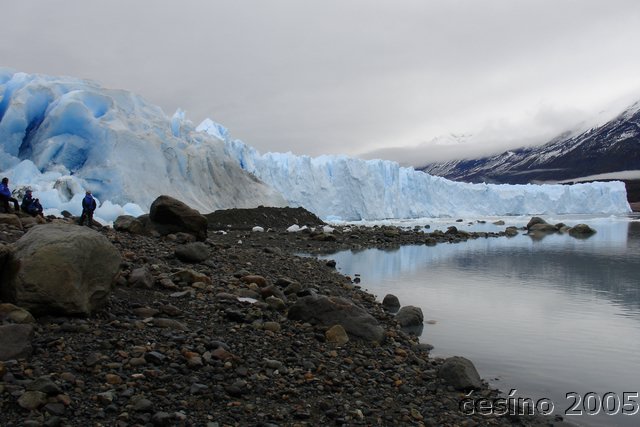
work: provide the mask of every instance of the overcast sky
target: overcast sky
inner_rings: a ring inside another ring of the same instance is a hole
[[[89,78],[107,87],[134,91],[172,115],[178,107],[186,110],[187,118],[197,124],[207,116],[228,127],[232,135],[263,151],[289,151],[316,156],[322,154],[375,155],[414,164],[492,152],[543,141],[604,110],[640,99],[640,0],[391,0],[387,1],[365,0],[111,0],[98,2],[82,0],[4,1],[1,7],[0,64],[19,71]],[[451,134],[474,136],[456,144],[438,137]]]

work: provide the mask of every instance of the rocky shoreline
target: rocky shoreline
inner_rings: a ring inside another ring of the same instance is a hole
[[[0,327],[26,323],[33,326],[25,351],[27,355],[0,362],[0,426],[302,426],[394,426],[565,425],[560,419],[518,416],[468,415],[459,406],[469,390],[443,374],[444,360],[429,357],[429,348],[401,328],[396,317],[356,284],[336,271],[334,264],[294,253],[329,253],[337,250],[421,244],[459,243],[474,238],[504,238],[512,232],[470,233],[451,228],[446,232],[426,233],[394,227],[325,227],[295,211],[296,224],[315,227],[289,233],[280,223],[290,224],[286,211],[273,216],[279,223],[255,223],[265,231],[254,231],[246,225],[256,221],[236,211],[217,222],[210,218],[207,238],[197,242],[189,233],[173,232],[163,236],[136,234],[107,227],[92,227],[115,247],[122,257],[117,283],[101,309],[86,317],[47,314],[31,319],[20,309],[0,311]],[[300,308],[301,300],[320,297],[365,312],[384,332],[379,341],[359,337],[348,325],[340,331],[311,317],[307,321],[291,315],[292,307]],[[4,215],[0,220],[0,255],[9,253],[13,244],[38,223],[23,217],[18,223]],[[483,383],[474,396],[495,399],[499,394]],[[74,219],[50,218],[46,222],[72,223]],[[252,209],[251,215],[266,214]]]

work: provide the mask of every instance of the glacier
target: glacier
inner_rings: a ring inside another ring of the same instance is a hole
[[[95,216],[109,222],[120,213],[139,214],[147,210],[158,195],[165,194],[187,202],[196,209],[206,212],[229,207],[254,207],[260,205],[282,206],[286,204],[282,195],[240,168],[235,160],[226,155],[223,142],[203,132],[198,132],[180,109],[169,119],[159,107],[149,103],[141,97],[126,91],[104,89],[94,82],[73,78],[21,73],[2,67],[0,74],[0,172],[10,178],[12,190],[30,186],[46,209],[65,209],[76,215],[81,211],[79,199],[87,188],[101,202]]]
[[[624,182],[599,182],[571,185],[544,185],[470,184],[452,181],[415,170],[410,167],[401,167],[395,162],[383,160],[364,160],[342,156],[326,155],[313,158],[308,156],[297,156],[290,153],[269,153],[261,154],[254,148],[236,140],[227,142],[227,149],[242,167],[282,193],[291,206],[302,206],[323,218],[349,221],[428,217],[576,214],[618,214],[630,212]]]
[[[162,194],[170,195],[203,212],[233,207],[280,206],[302,206],[326,220],[372,220],[396,218],[553,214],[623,214],[631,211],[622,182],[599,182],[571,185],[511,185],[467,184],[451,181],[383,160],[365,160],[335,155],[326,155],[313,158],[285,153],[261,153],[251,146],[233,138],[224,126],[208,118],[196,127],[179,108],[170,118],[158,107],[128,91],[107,89],[94,82],[74,78],[22,73],[0,67],[0,175],[9,177],[17,196],[27,187],[32,188],[43,204],[47,213],[55,213],[64,209],[77,215],[85,188],[91,190],[100,202],[96,217],[108,223],[121,214],[138,215],[147,211],[155,198]]]

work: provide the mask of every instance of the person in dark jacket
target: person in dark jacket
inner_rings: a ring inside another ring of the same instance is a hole
[[[32,216],[43,216],[43,208],[40,203],[38,198],[34,199],[32,194],[32,190],[27,189],[22,201],[20,207],[22,211],[31,215]]]
[[[85,196],[82,201],[82,205],[83,211],[80,220],[80,225],[84,225],[85,219],[88,219],[88,226],[91,226],[93,222],[93,214],[97,206],[95,200],[92,195],[90,191],[86,191]]]
[[[12,202],[14,206],[14,211],[15,213],[19,212],[19,205],[17,199],[12,197],[12,193],[8,186],[9,180],[7,177],[4,177],[0,184],[0,205],[6,213],[10,213],[9,202]]]
[[[43,208],[41,204],[40,203],[38,198],[35,198],[27,208],[27,213],[28,213],[32,216],[42,216],[43,218]]]
[[[29,207],[33,202],[34,200],[32,196],[32,190],[27,189],[21,203],[20,208],[23,212],[28,212]]]

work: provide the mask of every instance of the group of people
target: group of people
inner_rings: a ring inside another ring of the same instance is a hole
[[[5,213],[10,213],[9,203],[13,203],[14,208],[14,212],[22,211],[33,216],[43,216],[43,208],[38,198],[33,198],[32,190],[27,189],[20,206],[16,198],[12,197],[12,193],[8,186],[9,182],[9,178],[4,177],[0,184],[0,205]]]
[[[6,213],[10,213],[10,208],[9,203],[13,203],[14,212],[19,212],[20,210],[33,216],[43,216],[43,208],[38,198],[33,198],[32,190],[27,189],[20,205],[18,204],[18,200],[12,196],[12,192],[9,188],[9,179],[5,176],[0,183],[0,207]],[[85,196],[82,201],[82,214],[80,220],[80,226],[87,222],[90,227],[93,222],[93,214],[97,206],[96,202],[90,191],[86,191]]]

